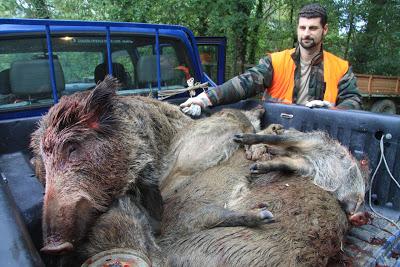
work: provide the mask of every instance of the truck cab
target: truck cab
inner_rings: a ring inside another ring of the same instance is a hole
[[[211,85],[215,85],[212,79],[203,72],[195,38],[189,30],[181,26],[126,23],[84,22],[27,20],[2,20],[0,27],[1,40],[0,57],[0,119],[27,117],[43,113],[61,97],[79,91],[84,91],[92,88],[108,74],[115,76],[121,82],[121,88],[118,93],[122,95],[149,95],[160,98],[164,91],[177,92],[171,99],[186,98],[190,95],[186,92],[178,93],[188,87],[187,80],[193,79],[194,84],[207,82]],[[205,65],[220,83],[224,75],[212,59],[210,53],[211,46],[219,46],[214,42],[207,46],[201,56],[208,55]],[[220,55],[224,55],[224,51],[218,51]]]
[[[41,213],[44,191],[34,174],[29,146],[30,136],[41,116],[63,96],[91,89],[108,74],[115,76],[121,83],[118,95],[144,95],[176,103],[186,100],[190,95],[187,86],[207,83],[211,87],[224,82],[225,52],[226,38],[196,38],[190,30],[181,26],[132,23],[15,19],[0,19],[0,171],[1,177],[0,206],[0,231],[4,234],[0,247],[0,266],[32,266],[53,265],[53,261],[37,251],[41,248]],[[266,112],[262,124],[277,123],[303,131],[324,130],[348,148],[356,158],[367,156],[373,179],[370,184],[370,193],[365,200],[376,210],[398,224],[400,212],[400,190],[398,186],[400,171],[400,117],[395,115],[381,115],[363,111],[348,111],[313,109],[295,105],[286,105],[254,101],[243,101],[229,107],[247,109],[259,104],[264,105]],[[343,247],[344,254],[353,259],[354,266],[400,266],[400,230],[393,224],[377,217],[372,224],[352,229]],[[203,91],[199,86],[195,93]]]

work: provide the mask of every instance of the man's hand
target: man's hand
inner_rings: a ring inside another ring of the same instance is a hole
[[[330,102],[326,101],[318,100],[313,100],[308,102],[307,102],[305,106],[311,108],[332,108],[333,106]]]
[[[180,104],[180,107],[184,113],[193,117],[197,117],[201,115],[201,110],[207,107],[212,105],[206,93],[204,92],[198,95],[198,96],[187,99],[184,103]]]

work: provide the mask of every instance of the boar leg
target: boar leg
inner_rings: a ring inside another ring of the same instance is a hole
[[[230,227],[241,226],[254,227],[258,226],[262,224],[269,223],[273,221],[273,216],[271,212],[266,209],[266,207],[259,208],[251,211],[235,211],[220,207],[211,204],[201,208],[194,218],[194,224],[195,228],[200,228],[205,229],[217,227]]]
[[[308,175],[312,172],[312,168],[306,160],[302,158],[278,157],[268,161],[256,163],[251,166],[250,170],[252,174],[257,174],[266,173],[274,171],[289,172],[296,173],[300,175]]]
[[[236,134],[233,138],[234,142],[250,145],[264,143],[264,144],[277,145],[283,145],[287,147],[290,146],[296,145],[299,140],[292,136],[285,135],[267,134]]]

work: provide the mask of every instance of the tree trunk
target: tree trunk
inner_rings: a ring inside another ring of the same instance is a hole
[[[354,29],[354,8],[354,0],[351,0],[350,7],[348,11],[349,13],[349,30],[347,34],[346,46],[345,47],[344,59],[346,59],[347,61],[351,37]]]
[[[293,20],[294,14],[294,10],[295,6],[294,5],[294,1],[291,1],[290,4],[290,23],[291,29],[293,29],[293,34],[292,36],[293,42],[292,46],[295,47],[297,42],[297,34],[295,30],[294,29],[295,29],[294,24],[294,18]]]
[[[237,49],[238,54],[237,55],[236,62],[238,60],[240,73],[243,73],[245,68],[244,68],[247,51],[247,42],[248,44],[247,38],[249,30],[249,19],[251,11],[251,8],[249,4],[245,1],[241,2],[239,2],[236,7],[238,13],[242,13],[242,19],[238,22],[242,25],[238,25],[239,27],[237,33],[236,39]]]
[[[256,54],[257,45],[259,38],[259,34],[260,24],[263,17],[263,0],[259,0],[257,1],[254,25],[252,29],[252,31],[250,35],[250,40],[249,42],[250,48],[249,56],[247,62],[251,64],[255,64],[256,62],[255,54]]]

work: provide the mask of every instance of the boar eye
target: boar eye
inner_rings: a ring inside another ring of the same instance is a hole
[[[67,146],[66,151],[68,158],[69,159],[71,160],[76,159],[77,155],[78,157],[78,151],[77,153],[79,146],[75,143],[69,143]]]

